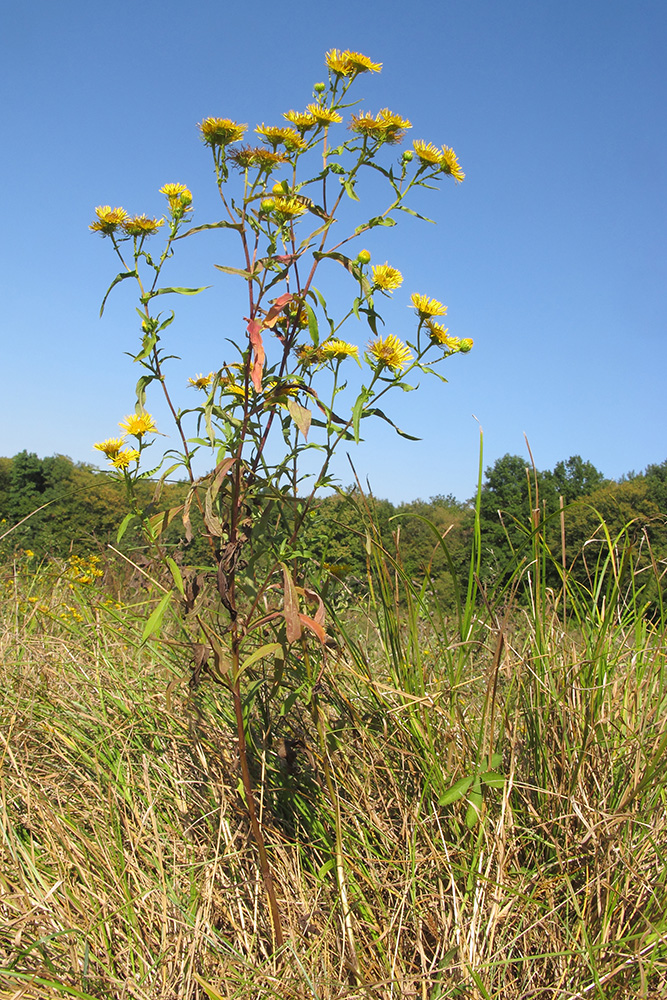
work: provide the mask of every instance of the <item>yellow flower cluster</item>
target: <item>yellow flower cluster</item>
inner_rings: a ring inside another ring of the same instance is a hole
[[[153,417],[148,413],[143,411],[141,412],[132,414],[126,417],[123,422],[119,422],[119,426],[129,434],[138,438],[147,433],[155,433],[157,430]]]
[[[378,288],[384,291],[391,292],[399,288],[403,281],[403,277],[401,273],[398,269],[391,267],[386,263],[383,265],[377,265],[372,267],[374,285]]]
[[[130,464],[139,460],[141,451],[133,448],[124,448],[124,437],[110,438],[94,444],[94,448],[102,452],[116,469],[123,470],[127,469]],[[152,416],[144,411],[127,416],[119,425],[127,433],[139,439],[146,433],[158,433]]]
[[[358,346],[337,339],[333,339],[323,344],[321,348],[322,355],[327,358],[338,360],[344,359],[348,357],[352,357],[358,360]]]
[[[437,316],[444,316],[447,311],[447,307],[435,299],[431,299],[427,296],[414,293],[411,297],[412,304],[421,319]]]
[[[393,335],[389,335],[369,342],[368,347],[370,354],[380,363],[395,371],[401,371],[412,361],[413,357],[408,347],[397,337]]]
[[[68,561],[65,575],[67,579],[73,583],[88,584],[103,576],[103,571],[100,567],[100,558],[96,555],[82,556],[72,555]]]
[[[304,132],[316,127],[317,123],[316,119],[309,111],[301,112],[291,110],[283,114],[284,118],[297,128],[300,132]]]
[[[248,146],[230,152],[230,158],[240,170],[255,167],[264,172],[269,173],[278,166],[286,161],[286,155],[260,147],[252,147]]]
[[[128,213],[121,207],[112,208],[108,205],[104,206],[98,206],[95,210],[97,218],[88,228],[94,232],[100,232],[104,237],[112,234],[121,226],[128,216]]]
[[[214,372],[211,372],[207,375],[200,374],[192,378],[188,378],[188,384],[192,387],[202,390],[208,390],[214,376]]]
[[[399,143],[405,135],[405,130],[412,127],[410,121],[392,112],[387,107],[379,111],[375,116],[370,112],[362,112],[352,116],[350,130],[367,138],[380,142],[385,142],[391,144]]]
[[[302,137],[295,129],[287,127],[270,126],[262,125],[256,127],[255,131],[265,139],[275,149],[278,145],[282,145],[290,152],[298,152],[306,148],[306,142]]]
[[[126,219],[122,226],[123,230],[127,235],[142,238],[148,236],[155,235],[164,223],[164,218],[150,218],[143,214]]]
[[[413,145],[414,151],[423,166],[432,166],[452,177],[458,182],[462,182],[466,175],[461,169],[453,149],[443,145],[441,149],[423,140],[414,140]]]
[[[171,214],[175,218],[182,216],[186,211],[191,211],[192,197],[191,191],[184,184],[178,183],[167,183],[159,191],[166,196]]]
[[[313,103],[307,106],[307,110],[318,125],[325,126],[341,123],[343,119],[339,113],[315,103]]]
[[[380,72],[383,64],[371,62],[370,58],[360,53],[348,50],[341,51],[336,49],[332,49],[324,55],[327,66],[336,76],[353,77],[365,72]]]
[[[203,142],[210,147],[223,147],[242,140],[248,124],[240,124],[227,118],[207,117],[198,126]]]

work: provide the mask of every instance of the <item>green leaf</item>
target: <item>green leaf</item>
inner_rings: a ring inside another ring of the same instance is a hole
[[[460,800],[467,792],[474,780],[473,776],[460,779],[456,782],[442,795],[438,801],[439,806],[448,806]]]
[[[504,787],[506,779],[500,772],[494,771],[487,771],[479,775],[479,778],[482,783],[492,788],[498,788],[502,789]]]
[[[175,237],[175,239],[181,239],[193,234],[212,229],[225,228],[235,229],[240,232],[244,231],[242,223],[232,223],[224,220],[216,223],[204,224],[191,228]]]
[[[214,264],[215,268],[226,274],[239,276],[247,280],[252,279],[257,272],[257,268],[255,271],[250,271],[233,267]]]
[[[473,830],[480,820],[483,801],[483,797],[481,787],[481,782],[478,776],[475,781],[468,797],[469,806],[465,818],[465,823],[469,830]]]
[[[179,287],[175,286],[162,288],[148,294],[141,299],[147,302],[154,297],[165,294],[174,293],[184,295],[196,295],[212,286],[203,286],[198,288]]]
[[[136,515],[132,513],[128,513],[124,518],[119,527],[117,533],[116,539],[116,543],[119,544],[127,529],[129,525]]]
[[[239,669],[239,676],[252,666],[255,662],[272,654],[283,648],[279,642],[273,642],[264,645],[255,650],[241,665]]]
[[[138,278],[138,273],[136,269],[135,270],[119,273],[109,287],[103,299],[100,310],[100,318],[103,314],[106,302],[111,291],[118,283],[127,278],[133,277]]]
[[[362,417],[373,416],[377,416],[384,420],[392,426],[399,435],[409,440],[416,441],[422,440],[419,438],[411,435],[403,431],[379,408],[366,409]]]
[[[169,568],[176,587],[180,595],[184,597],[185,593],[182,576],[179,568],[175,561],[171,557],[167,557],[166,561]]]
[[[140,642],[141,646],[152,636],[158,633],[161,627],[163,619],[172,598],[172,592],[168,591],[162,598],[150,616],[144,628]]]
[[[353,183],[349,180],[342,181],[346,194],[353,200],[358,201],[360,200],[355,191]]]
[[[434,220],[431,219],[420,214],[404,205],[400,204],[395,207],[423,221],[435,224]]]

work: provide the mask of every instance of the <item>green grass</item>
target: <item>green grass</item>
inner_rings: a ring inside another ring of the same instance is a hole
[[[271,923],[243,798],[231,703],[224,688],[206,679],[194,690],[174,619],[171,642],[139,643],[147,614],[160,596],[136,583],[110,598],[105,577],[82,581],[82,569],[19,559],[6,575],[0,609],[0,996],[198,1000],[222,998],[438,998],[624,1000],[667,996],[667,714],[665,622],[659,606],[643,607],[640,574],[627,538],[605,539],[588,588],[567,584],[557,593],[543,585],[544,551],[536,531],[531,559],[497,595],[479,594],[476,555],[467,592],[448,616],[431,596],[428,579],[408,579],[397,554],[380,549],[370,527],[368,598],[331,613],[328,629],[338,644],[312,697],[300,693],[295,664],[286,663],[281,697],[260,672],[246,677],[245,709],[253,777],[287,943],[273,952]],[[654,565],[654,590],[659,590],[661,567]]]

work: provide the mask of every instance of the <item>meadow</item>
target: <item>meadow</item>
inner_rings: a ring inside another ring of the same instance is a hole
[[[352,596],[339,580],[326,607],[327,644],[315,668],[305,641],[255,662],[244,671],[241,687],[248,762],[284,936],[278,947],[241,776],[233,703],[213,664],[198,671],[180,639],[185,608],[168,611],[159,638],[144,639],[147,615],[160,601],[164,584],[148,569],[94,556],[45,561],[19,551],[2,578],[0,795],[2,835],[0,961],[3,996],[204,1000],[223,998],[553,998],[658,998],[667,992],[665,617],[661,605],[642,600],[648,584],[628,533],[604,537],[588,587],[563,579],[560,590],[544,585],[550,553],[535,531],[531,556],[495,594],[479,590],[481,537],[473,549],[468,583],[446,615],[424,577],[410,577],[368,521],[366,591]],[[198,601],[214,602],[216,588],[204,585]],[[433,529],[433,547],[446,547],[446,533]],[[656,584],[663,572],[660,562],[648,562]]]

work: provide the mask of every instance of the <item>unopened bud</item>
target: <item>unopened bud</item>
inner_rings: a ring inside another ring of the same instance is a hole
[[[473,345],[473,340],[469,338],[465,338],[460,341],[459,349],[461,353],[468,353],[472,349]]]
[[[405,150],[402,155],[402,159],[406,162],[409,162],[413,160],[414,155],[412,150]]]
[[[261,210],[266,213],[271,212],[274,208],[274,201],[270,198],[266,198],[261,201]]]
[[[325,91],[326,87],[325,83],[321,82],[319,82],[314,85],[314,92],[319,94]]]
[[[357,260],[360,264],[364,264],[364,265],[369,263],[371,259],[371,255],[369,251],[364,249],[359,252],[357,256]]]

